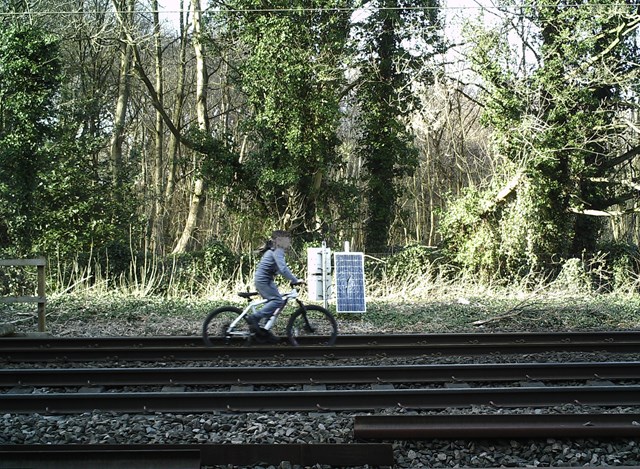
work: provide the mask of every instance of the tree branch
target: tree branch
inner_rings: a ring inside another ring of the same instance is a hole
[[[495,209],[499,205],[503,203],[512,193],[514,193],[524,174],[522,171],[519,171],[512,179],[508,181],[501,191],[497,194],[495,198],[488,203],[484,208],[480,216],[484,216]]]
[[[602,60],[617,46],[621,43],[622,38],[630,34],[640,27],[640,16],[634,16],[631,21],[619,24],[618,26],[606,32],[606,34],[613,34],[616,36],[609,45],[605,49],[590,60],[586,62],[569,74],[569,77],[574,76],[585,71],[595,63]],[[604,32],[597,36],[598,39],[606,36]]]
[[[637,146],[621,155],[608,161],[602,164],[601,169],[609,169],[632,159],[640,154],[640,146]]]
[[[588,178],[589,181],[597,183],[614,184],[622,185],[638,191],[640,191],[640,183],[632,180],[616,180],[611,178],[599,177]]]
[[[570,212],[575,214],[591,216],[604,217],[615,217],[633,213],[640,213],[640,206],[634,205],[635,206],[628,209],[622,210],[605,210],[585,209],[581,210],[573,207],[569,208]]]
[[[186,147],[197,151],[196,146],[190,139],[186,138],[180,130],[176,127],[171,118],[166,111],[158,95],[154,85],[151,81],[143,68],[139,50],[136,42],[124,21],[115,3],[114,3],[117,18],[126,34],[127,40],[132,48],[134,56],[134,68],[147,89],[149,93],[153,107],[158,111],[170,132],[174,135],[177,140]]]

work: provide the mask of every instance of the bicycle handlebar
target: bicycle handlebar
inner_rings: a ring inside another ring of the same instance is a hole
[[[292,289],[288,292],[282,294],[282,297],[288,300],[289,299],[293,299],[298,298],[299,295],[298,288],[296,288],[303,284],[306,284],[306,282],[303,282],[298,284],[293,284],[291,285]]]

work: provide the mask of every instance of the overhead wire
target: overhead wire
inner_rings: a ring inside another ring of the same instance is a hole
[[[413,6],[399,7],[372,7],[368,6],[352,7],[315,7],[251,8],[233,9],[208,8],[198,11],[202,13],[267,13],[318,12],[351,12],[371,10],[384,11],[412,10],[417,11],[442,10],[519,10],[526,5],[499,6],[495,5],[483,5],[479,4],[472,5]],[[17,16],[38,14],[42,15],[65,14],[95,14],[116,13],[116,10],[89,11],[85,10],[37,11],[31,10],[27,12],[0,12],[0,16]],[[640,3],[630,3],[621,2],[617,3],[579,3],[556,5],[565,8],[627,7],[640,7]],[[117,10],[118,13],[125,14],[137,13],[142,14],[169,14],[190,13],[191,9],[164,9],[158,10],[142,9],[140,10]],[[537,5],[541,7],[546,5]]]

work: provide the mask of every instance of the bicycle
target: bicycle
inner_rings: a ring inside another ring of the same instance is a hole
[[[252,298],[259,296],[259,292],[239,292],[238,295],[248,301],[248,305],[243,309],[229,305],[218,308],[208,314],[204,321],[202,330],[204,342],[208,346],[214,346],[213,338],[222,338],[224,343],[228,344],[233,339],[243,339],[249,342],[253,340],[262,344],[266,341],[262,336],[269,335],[279,316],[291,300],[295,300],[299,307],[291,315],[286,327],[286,333],[290,343],[294,346],[298,346],[300,338],[310,336],[320,338],[323,345],[333,345],[336,341],[338,330],[337,323],[331,312],[319,305],[305,305],[299,297],[298,289],[292,284],[292,290],[282,295],[284,302],[283,306],[275,311],[257,333],[251,330],[246,319],[247,315],[255,313],[258,307],[264,305],[268,300],[262,299],[256,300]]]

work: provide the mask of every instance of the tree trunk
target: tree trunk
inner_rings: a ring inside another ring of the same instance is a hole
[[[204,183],[201,178],[197,178],[194,183],[188,215],[181,237],[173,250],[173,254],[179,254],[185,252],[197,227],[198,221],[199,220],[204,202]]]
[[[176,92],[174,108],[172,119],[176,126],[180,127],[180,120],[184,106],[184,98],[186,59],[188,42],[187,33],[184,23],[184,16],[183,12],[184,4],[184,0],[180,1],[180,56],[176,87]],[[175,181],[176,163],[179,150],[179,140],[175,134],[171,133],[168,148],[168,154],[167,171],[164,200],[170,201],[173,196]]]
[[[197,90],[196,88],[196,108],[199,130],[207,135],[209,131],[209,123],[207,113],[207,97],[208,75],[205,61],[204,46],[202,39],[202,16],[200,4],[200,0],[192,0],[191,5],[193,17],[194,29],[194,50],[196,58]],[[200,176],[196,176],[193,185],[189,210],[186,222],[181,236],[173,250],[173,254],[177,254],[185,252],[196,229],[199,216],[201,212],[205,199],[204,195],[206,190],[204,181]],[[199,158],[197,156],[194,160],[194,164],[198,165]]]
[[[122,27],[120,35],[121,40],[124,45],[121,53],[118,83],[118,95],[114,117],[114,126],[110,144],[110,152],[112,168],[112,178],[117,191],[116,196],[118,196],[122,183],[123,148],[123,144],[125,133],[125,123],[130,91],[130,75],[132,55],[132,46],[127,39],[127,28],[130,24],[135,2],[134,0],[129,0],[127,5],[126,0],[122,0],[116,3],[116,7],[120,11],[124,10],[124,14]]]
[[[164,206],[163,173],[163,156],[164,142],[163,135],[164,127],[162,114],[156,109],[155,130],[154,134],[155,140],[155,165],[153,185],[154,199],[154,203],[151,224],[151,249],[159,254],[163,254],[164,250],[164,223],[163,210]],[[158,9],[158,0],[153,0],[152,3],[155,45],[155,69],[156,81],[155,85],[158,98],[161,104],[163,103],[163,91],[164,87],[163,80],[162,47],[160,33],[160,27]]]
[[[368,103],[376,109],[367,123],[368,140],[367,144],[369,149],[366,164],[368,175],[367,193],[368,215],[365,230],[365,246],[369,252],[383,252],[388,248],[389,232],[394,217],[396,205],[396,191],[394,173],[394,149],[391,144],[397,137],[392,122],[395,118],[395,111],[390,103],[395,92],[394,85],[397,78],[393,61],[395,46],[395,25],[391,13],[385,12],[382,18],[383,26],[377,39],[377,61],[375,70],[378,81],[375,92],[375,103]],[[395,1],[389,0],[383,6],[392,8],[395,6]]]

